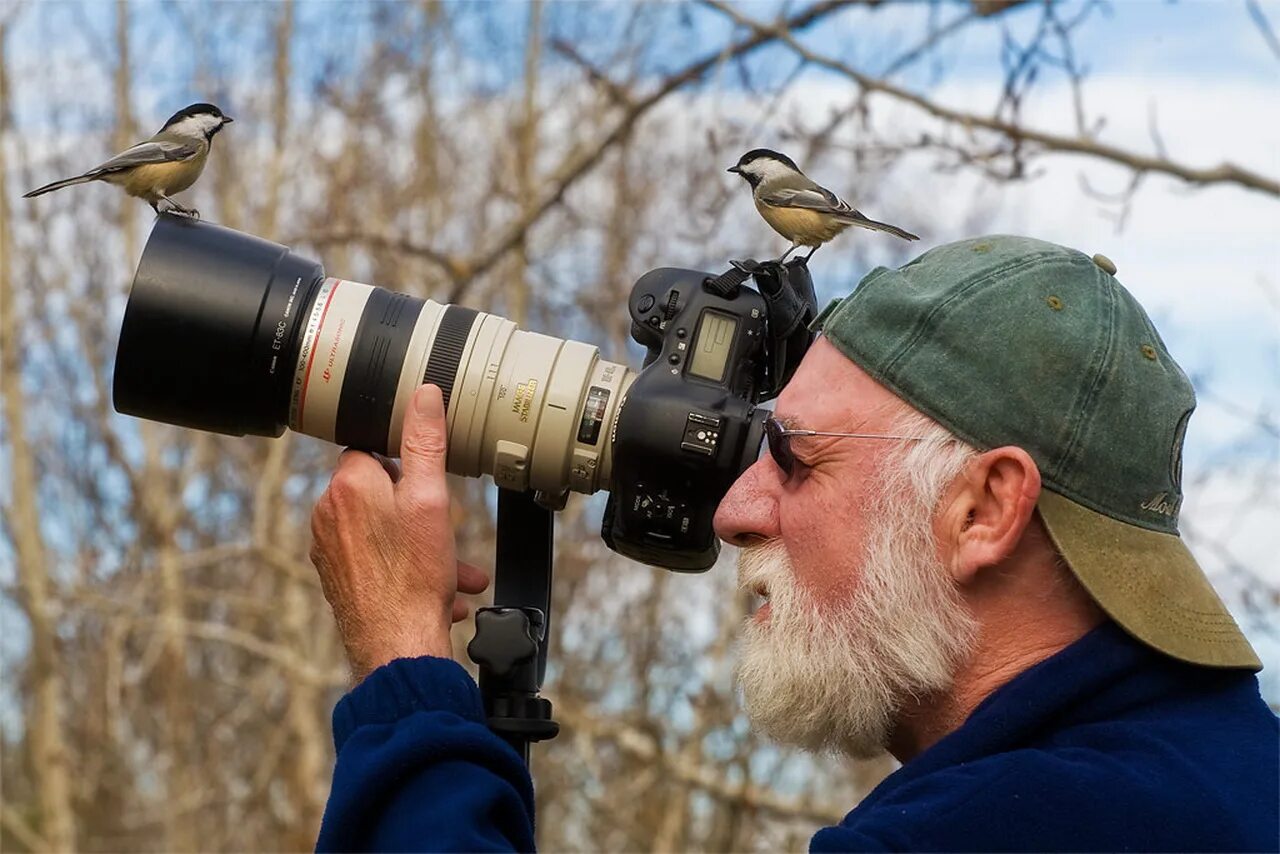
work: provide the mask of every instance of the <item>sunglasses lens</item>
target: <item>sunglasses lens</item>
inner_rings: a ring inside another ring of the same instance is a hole
[[[791,477],[794,465],[794,459],[791,453],[789,438],[785,433],[781,423],[775,419],[771,418],[765,422],[765,431],[770,453],[774,461],[787,477]]]

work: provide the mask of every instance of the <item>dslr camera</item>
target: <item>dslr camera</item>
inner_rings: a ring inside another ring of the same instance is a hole
[[[167,214],[158,218],[139,264],[125,313],[114,373],[113,402],[119,412],[171,424],[234,435],[280,436],[285,428],[362,450],[397,456],[405,408],[419,384],[438,384],[446,403],[449,472],[470,476],[488,474],[503,489],[535,492],[544,506],[561,508],[569,492],[610,491],[601,534],[611,549],[641,562],[683,571],[705,571],[719,554],[711,518],[730,485],[758,456],[766,413],[756,405],[780,392],[813,339],[808,327],[816,312],[812,282],[804,262],[737,262],[723,275],[671,268],[652,269],[635,283],[628,302],[633,338],[647,350],[641,371],[602,359],[596,346],[525,331],[501,316],[325,275],[323,267],[281,245],[216,225]]]

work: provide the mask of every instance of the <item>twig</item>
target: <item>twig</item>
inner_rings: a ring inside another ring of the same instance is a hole
[[[634,106],[632,97],[625,87],[617,83],[594,64],[579,53],[573,45],[564,39],[556,38],[551,41],[551,47],[555,52],[568,59],[581,68],[592,82],[602,87],[615,105],[630,109]]]
[[[7,806],[0,807],[0,825],[30,852],[37,852],[47,850],[47,844],[14,808]]]
[[[349,244],[362,244],[371,248],[398,252],[403,254],[422,258],[436,265],[454,282],[460,281],[467,273],[467,264],[465,260],[405,238],[360,231],[348,230],[344,231],[322,232],[298,236],[295,240],[307,242],[319,248],[332,245]]]
[[[940,43],[965,26],[978,20],[990,18],[992,13],[983,13],[976,7],[972,10],[959,16],[942,26],[931,30],[923,40],[893,60],[881,73],[881,79],[888,79],[936,47]],[[998,11],[1001,13],[1025,4],[1031,0],[1015,0]]]

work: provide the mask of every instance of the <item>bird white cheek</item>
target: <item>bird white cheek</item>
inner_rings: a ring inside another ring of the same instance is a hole
[[[210,130],[221,125],[223,120],[215,116],[204,114],[193,116],[189,116],[181,120],[169,128],[170,132],[178,135],[198,138],[206,135]]]
[[[794,170],[777,161],[768,159],[756,159],[743,168],[743,171],[760,178],[762,182],[797,174]]]

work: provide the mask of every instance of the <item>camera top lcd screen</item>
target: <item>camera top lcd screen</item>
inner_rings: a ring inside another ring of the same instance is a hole
[[[694,341],[692,357],[689,364],[688,372],[693,375],[717,382],[723,381],[727,361],[731,351],[738,324],[737,319],[731,315],[714,311],[707,311],[702,314]]]

